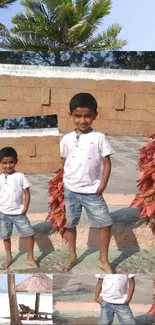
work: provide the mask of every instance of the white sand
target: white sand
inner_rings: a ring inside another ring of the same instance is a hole
[[[10,317],[9,303],[8,294],[6,293],[0,293],[0,325],[4,324],[2,323],[9,324],[11,323],[8,321],[8,317]],[[40,297],[40,306],[39,311],[42,312],[46,312],[53,313],[53,298],[52,294],[45,295],[41,294]],[[17,293],[17,300],[18,304],[24,304],[28,306],[33,309],[34,309],[35,305],[35,294],[19,293]],[[35,320],[27,321],[22,321],[24,325],[25,324],[52,324],[52,322],[50,318],[48,321],[39,321]]]

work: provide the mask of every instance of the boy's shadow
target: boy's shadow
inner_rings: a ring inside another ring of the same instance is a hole
[[[133,230],[145,223],[145,219],[140,219],[137,209],[129,208],[123,208],[110,213],[112,217],[114,225],[112,228],[112,233],[111,240],[114,240],[116,244],[118,249],[122,253],[117,257],[115,259],[111,264],[113,269],[116,270],[117,266],[121,264],[125,259],[127,259],[136,253],[140,252],[140,248],[136,237]],[[90,228],[88,238],[88,249],[79,257],[78,262],[82,262],[88,255],[92,254],[97,251],[99,251],[99,230],[94,228]]]
[[[154,316],[150,314],[142,314],[144,315],[136,316],[135,319],[137,325],[141,324],[142,325],[154,325],[155,323],[155,314]]]
[[[40,264],[41,261],[54,251],[54,248],[51,241],[49,237],[51,234],[55,232],[56,231],[52,229],[52,225],[51,222],[41,222],[33,226],[33,228],[35,232],[35,242],[37,245],[41,253],[37,259],[36,258],[36,262]],[[25,254],[26,251],[27,253],[27,249],[26,238],[22,237],[20,238],[19,239],[19,251],[15,257],[14,258],[14,262],[18,260],[18,258]],[[34,253],[35,255],[35,251],[34,249]]]

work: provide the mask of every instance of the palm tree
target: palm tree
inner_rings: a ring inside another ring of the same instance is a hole
[[[8,293],[9,297],[10,313],[10,325],[21,325],[22,323],[19,315],[17,301],[15,285],[15,274],[8,274],[7,278],[8,280]]]
[[[8,6],[16,1],[17,0],[0,0],[0,9],[4,9],[8,8]],[[5,26],[0,22],[0,36],[4,36],[7,30]]]
[[[117,24],[110,26],[107,30],[103,30],[102,19],[110,13],[111,5],[111,0],[96,0],[92,2],[91,0],[20,0],[26,13],[19,13],[11,19],[14,25],[7,34],[5,40],[0,45],[2,48],[20,51],[49,51],[53,52],[60,51],[75,51],[113,49],[120,49],[126,44],[126,40],[117,39],[122,27]],[[100,26],[100,32],[97,30]]]

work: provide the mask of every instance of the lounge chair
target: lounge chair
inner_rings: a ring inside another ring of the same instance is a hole
[[[29,317],[35,314],[35,311],[28,306],[27,306],[23,304],[19,304],[20,309],[19,312],[22,320],[24,315],[25,316],[27,317],[28,320],[29,318]]]
[[[19,312],[22,320],[24,315],[25,315],[27,320],[29,320],[29,318],[33,316],[35,318],[42,318],[42,317],[46,319],[48,319],[48,316],[51,316],[52,319],[53,314],[51,313],[45,312],[41,312],[35,313],[35,311],[28,306],[26,306],[23,304],[19,304],[19,306],[21,310]]]

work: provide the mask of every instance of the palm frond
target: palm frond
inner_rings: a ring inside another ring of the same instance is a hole
[[[40,15],[44,16],[44,15],[46,16],[48,14],[46,9],[41,0],[21,0],[21,3],[30,14],[31,12],[31,15]]]
[[[41,1],[43,2],[51,13],[53,13],[56,9],[64,4],[67,4],[73,2],[70,0],[51,0],[53,1],[49,0],[45,0]]]
[[[91,11],[91,1],[89,0],[75,0],[75,5],[76,9],[79,14],[80,20],[83,17],[85,17],[89,15],[90,15]]]
[[[40,50],[47,51],[49,50],[49,46],[37,39],[33,38],[25,40],[18,37],[13,37],[9,36],[8,35],[7,40],[5,40],[0,44],[1,48],[11,50],[9,49],[13,49],[12,48],[17,51],[35,51]]]
[[[118,24],[114,24],[111,26],[104,32],[102,34],[100,33],[95,37],[94,38],[89,40],[86,44],[87,49],[91,50],[97,50],[112,49],[110,50],[116,49],[120,49],[127,44],[127,41],[125,40],[121,40],[117,39],[119,32],[120,34],[121,28]]]
[[[12,4],[18,0],[0,0],[0,9],[4,9],[9,7],[8,6]]]
[[[76,25],[69,29],[68,34],[68,38],[74,46],[75,47],[76,42],[78,46],[80,44],[81,44],[87,40],[88,40],[93,36],[95,28],[90,23],[89,25],[87,21],[81,21]]]
[[[106,15],[110,14],[111,6],[111,0],[95,0],[93,3],[91,13],[87,18],[87,21],[92,24],[95,24],[97,27],[100,23],[102,18],[103,19]]]

